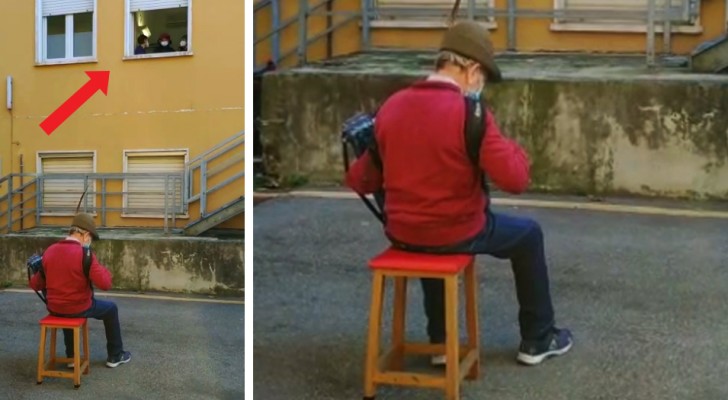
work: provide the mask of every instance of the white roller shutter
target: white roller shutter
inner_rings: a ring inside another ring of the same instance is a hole
[[[93,157],[90,155],[53,155],[53,156],[41,156],[41,172],[44,176],[43,185],[43,208],[44,212],[58,212],[65,213],[74,212],[84,190],[84,179],[54,179],[51,174],[66,173],[93,173]],[[95,191],[95,180],[88,180],[88,186],[89,192]],[[93,194],[88,197],[88,206],[91,207],[95,206],[95,197]],[[83,210],[83,203],[81,207]]]
[[[130,0],[130,12],[144,11],[175,8],[184,7],[188,7],[189,3],[189,0]]]
[[[165,208],[165,177],[127,178],[127,185],[126,206],[128,214],[148,214],[163,215]],[[128,153],[127,158],[127,173],[154,173],[158,174],[173,173],[183,175],[185,164],[185,153]],[[179,213],[183,210],[182,197],[182,178],[176,179],[169,177],[168,190],[174,191],[174,201],[172,195],[167,197],[167,206],[170,212],[173,208],[173,200]]]
[[[94,0],[42,0],[42,13],[43,17],[90,12],[94,12]]]
[[[451,10],[454,5],[454,0],[376,0],[377,6],[383,8],[399,8],[430,9],[446,9]],[[492,5],[492,0],[475,0],[475,7],[486,7]],[[467,10],[468,4],[467,0],[462,0],[460,7],[460,11]]]
[[[566,7],[570,9],[589,10],[589,9],[606,10],[634,11],[645,12],[648,7],[648,0],[566,0]],[[655,4],[658,9],[664,6],[668,0],[655,0]],[[671,0],[672,7],[682,4],[682,0]]]

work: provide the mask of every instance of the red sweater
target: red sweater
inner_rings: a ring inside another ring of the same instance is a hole
[[[359,194],[369,194],[383,188],[386,192],[384,210],[387,216],[386,232],[391,238],[413,245],[433,246],[453,244],[471,238],[481,230],[485,222],[484,210],[488,201],[466,151],[464,136],[465,108],[460,88],[449,82],[423,80],[394,94],[383,103],[377,114],[375,134],[383,163],[383,176],[373,164],[368,153],[354,162],[346,177],[346,184]],[[487,174],[490,182],[504,191],[516,194],[526,191],[529,181],[529,160],[524,150],[515,142],[504,137],[496,123],[493,115],[488,109],[486,130],[480,155],[480,166]]]
[[[75,314],[80,313],[90,308],[92,292],[87,279],[83,271],[83,248],[79,242],[72,240],[63,240],[50,246],[43,254],[43,267],[45,275],[45,281],[39,272],[32,276],[30,283],[31,288],[38,291],[47,289],[47,307],[49,311],[61,314]],[[110,272],[98,262],[96,257],[92,252],[92,262],[89,275],[94,287],[104,290],[109,290],[113,284]]]

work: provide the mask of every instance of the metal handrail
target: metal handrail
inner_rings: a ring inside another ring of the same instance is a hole
[[[196,202],[200,202],[200,219],[204,219],[224,206],[217,209],[208,211],[208,196],[222,188],[227,187],[244,178],[245,173],[243,167],[243,172],[234,174],[215,186],[209,188],[208,183],[210,179],[236,166],[244,166],[244,155],[243,151],[244,147],[244,132],[241,132],[225,140],[192,160],[186,164],[185,173],[185,182],[186,186],[185,197],[185,202],[188,206]],[[199,170],[200,183],[199,181],[199,192],[196,192],[193,187],[193,178]],[[224,156],[230,157],[219,164],[210,168],[209,165]],[[239,155],[235,154],[239,151]]]
[[[105,226],[108,212],[154,216],[162,214],[165,234],[170,232],[170,220],[175,227],[177,216],[187,212],[182,196],[184,192],[184,173],[62,173],[40,174],[20,174],[14,173],[0,178],[0,182],[8,182],[8,189],[0,198],[0,206],[4,204],[4,210],[0,210],[0,219],[4,219],[0,225],[0,232],[11,233],[15,225],[30,215],[35,214],[35,227],[54,225],[41,225],[41,216],[46,215],[73,215],[76,211],[75,207],[56,207],[44,205],[44,195],[58,193],[72,194],[81,197],[83,190],[73,192],[45,190],[44,183],[48,181],[73,179],[84,182],[87,189],[82,205],[83,212],[101,213],[101,227]],[[125,181],[129,179],[144,179],[165,180],[164,187],[154,191],[106,191],[108,181]],[[155,194],[164,196],[164,208],[130,207],[126,196],[134,194]],[[108,205],[108,199],[114,196],[122,196],[122,207],[112,207]],[[13,180],[22,177],[33,177],[32,181],[25,183],[17,188],[13,188]],[[89,205],[89,197],[95,202],[97,195],[101,197],[100,205]],[[22,195],[24,199],[16,203],[15,198]],[[32,201],[36,201],[34,207],[26,204]],[[101,190],[95,189],[100,184]],[[89,180],[94,183],[89,185]]]

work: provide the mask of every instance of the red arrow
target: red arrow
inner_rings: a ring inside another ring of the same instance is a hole
[[[108,95],[108,87],[110,71],[86,71],[85,73],[89,76],[90,80],[85,84],[40,124],[40,127],[49,135],[61,125],[99,90]]]

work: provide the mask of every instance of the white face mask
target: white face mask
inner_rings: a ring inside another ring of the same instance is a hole
[[[183,47],[187,45],[187,42],[183,40],[183,41],[180,42],[180,46]]]
[[[162,41],[160,44],[163,46],[166,46],[170,43],[167,41]]]

